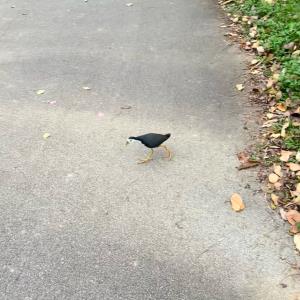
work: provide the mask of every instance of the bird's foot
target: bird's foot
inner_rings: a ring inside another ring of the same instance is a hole
[[[148,162],[152,160],[152,158],[148,159],[141,159],[136,163],[140,164],[143,164]]]
[[[166,158],[170,161],[172,158],[172,153],[170,152],[168,156]]]

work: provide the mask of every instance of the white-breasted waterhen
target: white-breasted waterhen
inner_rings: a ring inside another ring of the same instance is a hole
[[[146,158],[144,159],[139,160],[139,164],[148,162],[152,159],[154,151],[153,149],[156,148],[160,147],[164,148],[168,155],[168,159],[171,159],[171,152],[163,143],[170,138],[171,134],[165,134],[150,133],[139,136],[130,136],[127,140],[126,145],[135,141],[141,143],[145,146],[150,149],[150,151]]]

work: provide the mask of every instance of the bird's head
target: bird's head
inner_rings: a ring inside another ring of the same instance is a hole
[[[136,139],[137,138],[132,136],[128,138],[126,142],[126,145],[128,145],[135,142],[140,142]]]

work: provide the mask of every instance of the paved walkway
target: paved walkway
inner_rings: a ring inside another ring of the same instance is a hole
[[[222,20],[215,2],[210,0],[136,1],[133,6],[126,6],[126,1],[94,0],[4,1],[0,5],[1,20],[0,55],[0,231],[0,299],[20,299],[183,300],[286,299],[298,289],[290,265],[295,259],[291,238],[287,236],[281,220],[268,209],[262,195],[255,193],[255,174],[236,171],[236,152],[243,149],[249,136],[243,129],[245,115],[253,113],[233,87],[241,81],[244,64],[238,50],[226,44],[220,24]],[[136,146],[124,148],[127,136],[147,132],[173,133],[168,144],[176,155],[170,163],[158,152],[155,160],[146,165],[136,165],[136,160],[144,155],[144,149]],[[228,201],[233,192],[239,192],[245,200],[246,208],[241,214],[233,212]],[[43,95],[35,94],[38,89],[46,90]],[[43,140],[44,132],[52,136]]]

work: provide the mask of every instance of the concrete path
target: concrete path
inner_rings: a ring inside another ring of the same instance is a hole
[[[130,8],[122,0],[60,0],[42,1],[26,0],[4,1],[0,5],[1,20],[0,57],[0,156],[0,299],[69,299],[134,300],[271,299],[288,299],[299,287],[291,266],[295,259],[292,242],[280,220],[268,207],[261,194],[255,194],[255,175],[236,171],[236,152],[243,149],[249,137],[243,129],[244,115],[252,113],[246,102],[234,89],[235,84],[240,83],[244,65],[238,50],[226,44],[219,26],[222,21],[215,0],[136,1]],[[127,136],[148,132],[173,133],[168,144],[175,154],[171,162],[166,161],[160,151],[148,165],[137,165],[136,160],[144,156],[145,148],[135,146],[124,147]],[[247,207],[243,213],[233,213],[228,202],[233,191],[243,195]],[[38,89],[46,90],[43,95],[35,94]],[[43,140],[43,133],[50,133],[51,137]],[[92,90],[83,90],[86,85]]]

